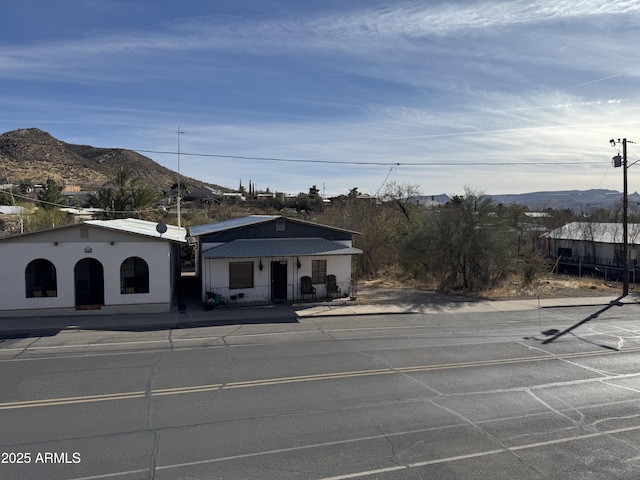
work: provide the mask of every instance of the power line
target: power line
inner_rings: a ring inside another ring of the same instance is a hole
[[[146,153],[200,157],[222,158],[242,160],[251,160],[281,162],[300,163],[351,165],[405,166],[510,166],[533,165],[544,166],[601,164],[606,161],[567,161],[563,162],[557,161],[550,162],[528,161],[511,161],[507,162],[487,161],[454,162],[448,161],[418,162],[376,161],[361,161],[295,158],[271,157],[201,153],[191,153],[180,150],[179,152],[158,150],[140,149],[113,148],[112,150],[120,150],[141,153]],[[33,145],[49,146],[51,143],[22,142],[18,140],[16,143],[23,143]]]
[[[37,203],[43,205],[47,205],[55,207],[66,208],[72,208],[81,209],[84,207],[76,207],[68,205],[46,201],[38,198],[33,198],[29,196],[13,193],[9,191],[4,190],[0,190],[0,194],[4,194],[12,197],[15,203],[16,198],[22,199],[29,202]],[[159,212],[162,210],[158,208],[149,208],[144,210],[121,210],[103,209],[105,213],[110,213],[108,214],[116,213],[120,214],[129,213],[140,213]]]
[[[386,161],[360,161],[338,160],[302,159],[271,157],[265,157],[215,154],[191,153],[181,151],[180,155],[185,156],[223,158],[233,159],[301,163],[332,164],[349,165],[367,165],[390,166],[509,166],[532,165],[550,166],[563,165],[573,165],[602,164],[606,161],[601,161],[543,162],[520,161],[502,162],[479,161],[467,162],[446,162],[442,161],[432,162],[408,162]],[[136,149],[132,151],[140,153],[147,153],[176,155],[178,152]]]
[[[393,165],[389,170],[384,180],[379,188],[376,192],[374,196],[377,197],[378,197],[379,192],[380,192],[386,183],[388,179],[392,172],[394,172],[396,168],[396,165]]]

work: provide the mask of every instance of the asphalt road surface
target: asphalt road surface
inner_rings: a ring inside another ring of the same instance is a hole
[[[0,479],[407,479],[640,479],[640,305],[625,306],[545,309],[512,313],[436,313],[429,315],[389,315],[304,319],[298,322],[137,331],[62,331],[52,336],[7,338],[0,341]],[[556,334],[582,322],[578,327],[563,336]]]

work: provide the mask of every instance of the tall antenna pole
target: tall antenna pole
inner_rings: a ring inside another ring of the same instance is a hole
[[[178,171],[177,194],[177,213],[178,227],[181,228],[181,210],[180,206],[181,198],[181,186],[180,179],[181,181],[180,168],[180,144],[181,134],[184,134],[186,132],[181,131],[179,126],[177,132],[178,140],[177,157],[178,167]]]

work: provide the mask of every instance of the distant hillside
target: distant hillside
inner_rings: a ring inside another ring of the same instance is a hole
[[[502,204],[506,205],[515,204],[526,206],[531,210],[543,210],[547,208],[558,209],[568,209],[578,212],[583,211],[587,212],[595,208],[611,208],[622,203],[622,193],[614,190],[601,189],[554,191],[547,191],[518,194],[486,195],[495,204]],[[451,199],[448,195],[442,194],[433,196],[421,196],[417,198],[420,203],[425,205],[436,204],[444,204]],[[636,192],[629,194],[629,201],[640,205],[640,194]]]
[[[30,181],[34,183],[43,183],[49,178],[69,184],[80,185],[84,189],[93,190],[102,186],[111,179],[115,170],[122,166],[129,167],[145,186],[156,189],[169,189],[177,180],[177,173],[158,164],[149,158],[130,150],[114,148],[99,148],[83,145],[68,144],[55,138],[48,133],[35,128],[14,130],[0,135],[0,156],[2,160],[0,183],[18,183],[22,181]],[[187,178],[183,180],[191,187],[209,185],[204,182]],[[5,179],[5,170],[9,178]]]
[[[587,212],[593,209],[614,207],[616,204],[621,205],[622,199],[622,193],[614,190],[601,189],[581,190],[531,192],[522,194],[490,195],[489,196],[495,204],[518,204],[527,206],[530,210],[542,210],[546,208],[561,209],[570,209],[577,212],[583,211]],[[640,194],[635,192],[629,194],[629,202],[640,202]]]

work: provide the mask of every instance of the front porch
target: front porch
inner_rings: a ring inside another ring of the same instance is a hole
[[[271,285],[266,284],[243,289],[233,289],[226,286],[211,287],[205,292],[204,305],[207,310],[219,307],[240,307],[272,305],[282,303],[296,304],[301,303],[317,303],[332,302],[338,300],[353,300],[357,298],[357,284],[356,279],[345,282],[336,282],[327,289],[327,284],[313,284],[314,293],[307,293],[301,287],[301,283],[287,283],[284,292],[281,287],[275,288]]]

